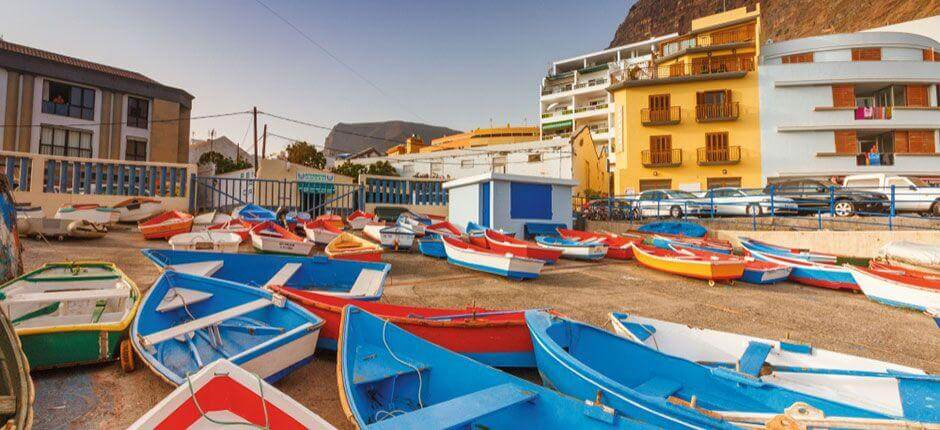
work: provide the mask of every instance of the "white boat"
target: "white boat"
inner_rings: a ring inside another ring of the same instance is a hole
[[[69,223],[67,227],[68,236],[73,238],[86,239],[92,239],[104,237],[108,231],[108,228],[104,225],[92,223],[85,220],[76,220]]]
[[[876,256],[884,259],[890,262],[907,264],[918,267],[925,268],[935,271],[940,271],[940,245],[902,241],[898,241],[888,243],[880,248]]]
[[[164,205],[160,200],[144,197],[135,197],[119,202],[112,207],[118,212],[119,222],[138,222],[160,214],[164,212]]]
[[[872,270],[845,264],[863,293],[870,299],[877,302],[892,306],[913,309],[923,312],[933,308],[940,308],[940,276],[921,272],[921,279],[907,276],[904,272],[890,273],[884,273],[877,270]],[[916,281],[922,285],[915,285]]]
[[[273,222],[267,221],[253,227],[250,232],[251,241],[253,246],[257,251],[267,253],[275,253],[295,255],[310,255],[314,247],[314,243],[306,240]]]
[[[375,220],[375,214],[365,212],[360,210],[356,210],[346,217],[346,221],[349,225],[351,229],[356,230],[362,230],[366,225]]]
[[[451,237],[442,237],[448,262],[458,266],[503,276],[511,279],[518,280],[530,279],[538,277],[544,264],[543,260],[533,259],[513,256],[512,254],[503,254],[473,245]]]
[[[233,219],[231,215],[218,211],[212,211],[197,215],[194,218],[194,228],[199,227],[204,229],[210,226],[227,222]]]
[[[180,386],[130,426],[128,430],[183,429],[202,429],[219,428],[220,422],[233,423],[224,427],[243,429],[254,428],[285,429],[301,428],[306,429],[335,429],[332,425],[262,379],[225,359],[219,359],[186,378],[187,383]],[[202,413],[195,412],[196,402]]]
[[[414,213],[408,212],[400,214],[396,221],[397,225],[406,227],[412,230],[416,236],[424,236],[427,227],[431,224],[431,220]]]
[[[118,211],[111,208],[101,206],[97,204],[76,204],[64,206],[58,209],[54,217],[58,219],[85,220],[97,224],[102,224],[108,226],[118,222],[120,215]]]
[[[55,239],[61,241],[69,238],[90,239],[104,237],[108,230],[104,225],[91,223],[85,220],[79,220],[48,218],[31,218],[17,221],[23,221],[22,229],[18,231],[19,234],[37,239]]]
[[[380,229],[380,242],[383,247],[399,250],[407,250],[412,248],[415,240],[415,232],[408,227],[399,225],[397,226],[391,226]]]
[[[366,225],[362,229],[362,234],[367,238],[377,243],[381,243],[381,230],[389,226],[384,223],[371,223]]]
[[[341,234],[344,232],[329,223],[321,219],[317,219],[303,224],[303,229],[307,238],[317,244],[325,246]]]
[[[237,253],[242,239],[238,234],[225,232],[205,230],[205,231],[182,233],[173,236],[167,241],[173,250],[188,250],[209,251],[233,253]]]
[[[588,241],[584,242],[557,237],[543,236],[536,236],[536,243],[540,246],[562,252],[562,257],[571,259],[595,261],[605,258],[608,251],[608,246],[604,243],[596,241]]]
[[[893,416],[903,417],[907,411],[922,409],[920,403],[930,403],[927,385],[940,383],[937,377],[928,375],[921,369],[814,348],[809,345],[778,341],[713,330],[694,328],[686,325],[620,313],[611,313],[609,317],[615,332],[621,336],[672,356],[715,367],[728,367],[742,373],[742,377],[773,384],[799,392]],[[923,385],[923,392],[901,388],[901,381]]]
[[[31,222],[36,222],[32,220],[40,220],[44,218],[44,213],[42,208],[25,204],[23,205],[16,205],[16,225],[18,234],[23,235],[27,235],[31,227]]]

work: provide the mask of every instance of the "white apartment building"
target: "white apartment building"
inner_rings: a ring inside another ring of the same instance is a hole
[[[540,125],[543,139],[551,139],[556,137],[567,138],[571,136],[573,131],[586,126],[591,130],[593,140],[601,153],[612,154],[611,145],[616,135],[615,131],[616,127],[612,95],[607,91],[611,74],[635,64],[650,61],[653,47],[660,42],[678,35],[674,33],[647,40],[553,62],[549,67],[548,74],[542,79],[540,98]],[[610,155],[608,157],[613,169],[614,157]]]

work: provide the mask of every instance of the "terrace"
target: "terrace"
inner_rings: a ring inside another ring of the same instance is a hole
[[[755,61],[753,56],[720,57],[712,57],[697,59],[691,63],[679,62],[674,64],[657,66],[648,63],[642,66],[636,66],[623,70],[618,71],[611,75],[612,83],[616,85],[633,86],[651,85],[674,81],[689,81],[743,77],[748,72],[755,71]]]

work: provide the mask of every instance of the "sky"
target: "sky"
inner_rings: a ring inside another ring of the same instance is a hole
[[[550,62],[606,48],[633,0],[480,0],[464,1],[440,0],[261,0],[380,89],[376,89],[312,44],[255,0],[67,1],[35,0],[0,0],[0,34],[5,40],[139,72],[166,85],[184,89],[195,96],[192,117],[257,109],[329,127],[339,122],[363,122],[399,119],[466,130],[495,124],[537,124],[539,84]],[[250,115],[232,117],[192,120],[191,130],[196,138],[205,138],[213,130],[250,149]],[[262,116],[258,127],[267,122],[270,132],[320,145],[329,132]],[[268,142],[269,154],[283,148],[288,142],[271,137]]]

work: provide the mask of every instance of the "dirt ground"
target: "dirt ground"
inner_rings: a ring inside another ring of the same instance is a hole
[[[787,283],[762,287],[739,283],[734,286],[715,286],[646,269],[633,262],[608,262],[592,263],[565,261],[547,268],[538,280],[515,282],[455,267],[417,254],[388,254],[383,258],[393,266],[382,301],[391,303],[424,306],[474,306],[517,309],[550,307],[577,319],[604,326],[609,311],[622,311],[719,330],[808,343],[821,348],[923,368],[932,373],[940,373],[940,332],[925,315],[872,303],[862,295],[808,287]],[[125,375],[116,363],[51,371],[35,372],[37,429],[92,428],[110,429],[126,427],[170,392],[172,388],[144,368]],[[168,246],[163,241],[143,241],[136,231],[114,232],[100,240],[44,243],[25,238],[26,269],[31,270],[46,262],[84,260],[115,262],[145,291],[159,275],[158,269],[139,253],[140,248]],[[318,352],[317,360],[282,379],[275,386],[339,428],[352,428],[343,415],[338,399],[334,355]],[[521,376],[536,378],[535,371]]]

